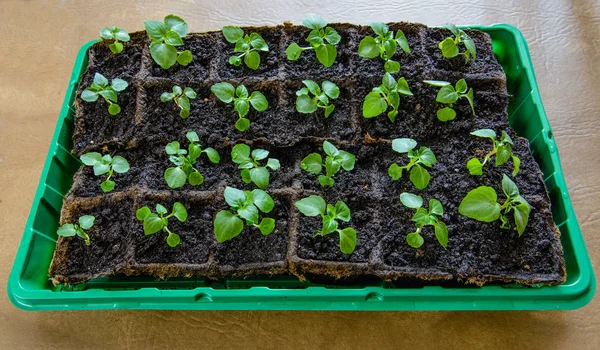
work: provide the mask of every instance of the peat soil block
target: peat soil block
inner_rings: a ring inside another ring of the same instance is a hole
[[[369,119],[362,118],[362,101],[373,88],[379,86],[384,73],[383,60],[358,57],[358,43],[373,32],[370,27],[331,23],[341,36],[335,63],[327,69],[317,61],[313,51],[305,51],[297,61],[288,61],[284,50],[292,41],[305,46],[308,28],[288,25],[242,29],[259,32],[269,45],[269,52],[261,52],[261,64],[257,71],[227,64],[234,47],[218,32],[188,34],[183,49],[190,49],[194,57],[191,65],[161,69],[150,56],[146,34],[134,33],[121,54],[112,56],[105,41],[96,44],[89,49],[89,63],[77,93],[72,152],[77,156],[91,151],[124,156],[132,166],[127,174],[114,174],[115,190],[107,195],[99,188],[106,175],[95,177],[91,168],[83,165],[75,175],[73,188],[65,198],[60,224],[76,222],[80,215],[95,215],[96,223],[88,232],[92,243],[87,247],[81,237],[59,237],[49,275],[55,283],[76,284],[99,276],[143,274],[158,278],[202,276],[212,278],[294,274],[303,279],[341,283],[377,278],[403,283],[443,283],[443,279],[478,284],[488,283],[559,284],[566,279],[559,231],[553,221],[549,199],[540,168],[532,156],[527,141],[517,136],[509,126],[507,112],[509,100],[504,73],[493,54],[490,36],[480,31],[467,31],[477,46],[477,59],[465,63],[463,57],[448,59],[442,57],[437,43],[451,34],[449,30],[408,23],[391,23],[390,29],[404,31],[412,51],[408,55],[399,49],[393,59],[401,63],[401,70],[395,77],[405,77],[414,95],[401,95],[398,119],[392,123],[385,114]],[[213,233],[213,221],[217,211],[228,208],[222,195],[226,186],[252,191],[256,186],[242,182],[238,166],[231,161],[231,148],[238,142],[265,149],[282,163],[280,170],[272,171],[268,191],[275,200],[275,209],[265,216],[276,220],[275,232],[265,237],[255,228],[245,228],[237,238],[218,244]],[[491,141],[474,137],[469,132],[483,128],[493,129],[498,135],[504,130],[514,139],[514,152],[521,159],[520,172],[513,179],[532,209],[527,229],[520,238],[515,230],[500,229],[500,222],[484,223],[457,214],[460,202],[470,190],[483,185],[494,187],[502,203],[502,175],[512,173],[512,161],[498,167],[487,163],[483,176],[470,176],[465,164],[474,155],[480,159],[491,150]],[[162,175],[172,165],[164,145],[175,140],[187,149],[186,132],[195,130],[202,146],[216,148],[222,161],[214,165],[203,155],[194,166],[205,176],[202,185],[169,189]],[[341,254],[338,234],[314,237],[321,224],[321,217],[306,217],[296,210],[293,202],[315,193],[331,204],[342,199],[351,209],[351,221],[340,226],[357,230],[357,244],[353,255]],[[406,235],[416,229],[411,219],[414,210],[402,206],[398,196],[404,191],[421,195],[426,203],[434,197],[442,203],[449,234],[447,249],[438,244],[431,225],[423,229],[424,245],[417,250],[406,244]],[[406,175],[394,182],[387,173],[391,163],[406,165],[407,157],[392,150],[391,139],[411,137],[434,152],[438,160],[431,169],[431,183],[423,190],[417,190]],[[300,163],[307,154],[317,152],[324,155],[322,146],[324,139],[357,156],[355,169],[336,173],[334,188],[321,188],[317,176],[301,170]],[[214,96],[209,87],[221,81],[245,85],[249,91],[262,91],[270,105],[265,112],[249,111],[250,129],[242,133],[236,130],[237,111]],[[295,111],[296,92],[304,79],[333,81],[341,89],[334,113],[325,119],[322,108],[310,115]],[[137,208],[162,204],[170,210],[176,201],[187,207],[188,219],[184,224],[171,217],[168,228],[180,235],[181,243],[175,247],[167,246],[165,231],[145,236],[142,224],[135,216]],[[436,118],[438,88],[424,84],[422,80],[444,80],[454,83],[463,77],[475,92],[473,115],[465,98],[453,105],[458,114],[454,121],[441,122]],[[126,80],[130,86],[118,95],[122,111],[117,117],[108,114],[106,102],[87,103],[80,98],[81,92],[90,85],[95,73]],[[171,90],[174,85],[193,88],[199,96],[191,101],[191,115],[183,120],[174,102],[161,102],[160,95]]]

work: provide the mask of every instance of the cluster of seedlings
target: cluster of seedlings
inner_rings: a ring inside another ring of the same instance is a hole
[[[274,209],[275,203],[267,191],[271,172],[280,169],[280,161],[270,157],[266,150],[239,143],[232,148],[231,159],[241,170],[240,176],[244,183],[256,186],[252,191],[226,187],[223,197],[230,209],[218,211],[214,219],[214,234],[219,243],[236,238],[246,227],[257,229],[263,236],[274,232],[275,219],[263,216]],[[399,62],[394,60],[399,47],[402,55],[411,55],[408,39],[401,30],[392,31],[384,23],[371,23],[375,36],[366,36],[360,42],[357,55],[367,58],[379,58],[385,62],[382,83],[364,97],[362,111],[363,118],[373,118],[385,113],[393,124],[398,116],[402,95],[413,96],[405,77],[394,77],[401,69]],[[504,174],[501,186],[506,200],[500,204],[495,190],[487,186],[481,186],[469,191],[457,211],[466,217],[484,222],[501,221],[501,228],[509,229],[511,225],[508,216],[512,211],[517,232],[522,235],[528,222],[531,208],[511,179]],[[189,31],[185,20],[169,14],[163,21],[144,21],[146,31],[151,40],[149,50],[154,61],[165,70],[176,64],[185,66],[193,60],[191,51],[177,51]],[[164,171],[164,179],[171,189],[181,188],[187,183],[193,186],[201,185],[204,179],[197,167],[197,160],[204,152],[212,164],[221,162],[219,153],[211,147],[203,148],[196,132],[188,132],[186,136],[189,143],[186,151],[177,140],[165,145],[165,151],[173,165]],[[325,236],[335,233],[339,236],[339,250],[345,254],[352,254],[356,249],[357,232],[347,224],[351,218],[351,209],[342,201],[328,205],[322,197],[312,195],[295,202],[295,208],[308,217],[321,217],[323,227],[313,236]],[[431,177],[429,171],[437,162],[436,156],[430,148],[423,146],[417,147],[417,140],[399,137],[390,143],[393,150],[408,157],[389,165],[389,176],[394,180],[401,180],[406,172],[415,189],[422,190],[429,185]],[[422,232],[431,225],[439,244],[446,248],[448,244],[448,229],[443,220],[444,210],[439,200],[430,198],[426,210],[423,197],[403,191],[399,201],[408,208],[415,209],[412,219],[417,229],[406,235],[406,244],[419,249],[424,243]],[[319,63],[328,68],[335,62],[341,36],[319,16],[309,15],[302,22],[310,31],[306,39],[308,46],[291,43],[285,51],[288,60],[295,61],[306,51],[314,51]],[[334,176],[341,171],[352,172],[356,162],[355,155],[339,149],[327,140],[322,145],[324,155],[315,152],[308,155],[299,163],[302,170],[315,175],[320,186],[332,188],[335,184]],[[232,103],[239,116],[234,127],[242,133],[251,127],[247,116],[251,107],[260,113],[269,107],[268,101],[260,91],[249,92],[244,85],[234,86],[227,82],[218,82],[211,87],[211,92],[223,103]],[[260,52],[269,52],[269,44],[257,32],[245,33],[240,27],[226,26],[222,30],[225,40],[234,45],[235,55],[228,58],[228,63],[237,67],[243,64],[255,71],[261,63]],[[340,88],[330,81],[302,80],[304,86],[296,92],[296,111],[309,115],[323,108],[326,119],[335,111],[334,100],[340,96]],[[513,141],[503,130],[500,138],[490,129],[472,131],[473,136],[492,139],[493,147],[481,160],[475,157],[468,161],[466,168],[472,176],[482,175],[485,165],[495,156],[495,167],[512,160],[514,166],[513,177],[518,174],[520,160],[512,151]],[[458,117],[454,105],[464,98],[475,116],[474,89],[468,87],[465,78],[454,83],[429,80],[423,82],[439,88],[435,101],[440,105],[436,117],[443,122],[450,122]],[[148,206],[137,209],[136,218],[141,221],[146,235],[164,231],[168,245],[175,248],[180,242],[180,237],[168,228],[169,218],[173,217],[184,223],[187,218],[186,208],[177,201],[170,212],[160,204],[156,204],[155,213]],[[80,157],[83,164],[93,167],[94,175],[105,177],[100,186],[105,193],[115,189],[114,173],[122,174],[130,169],[125,158],[91,152]],[[127,88],[127,81],[116,78],[111,81],[96,72],[93,84],[80,95],[85,102],[96,102],[101,95],[108,104],[108,112],[113,116],[120,112],[117,94]],[[462,55],[467,61],[476,59],[476,48],[472,39],[462,30],[453,25],[447,25],[452,35],[438,43],[443,57],[450,58]],[[198,96],[193,89],[174,85],[171,92],[163,92],[161,102],[173,102],[183,119],[191,116],[190,100]],[[81,236],[89,245],[90,237],[85,231],[93,227],[94,217],[82,216],[77,224],[64,224],[57,230],[60,236]],[[101,37],[111,43],[108,48],[116,55],[127,49],[128,34],[119,28],[102,28]]]

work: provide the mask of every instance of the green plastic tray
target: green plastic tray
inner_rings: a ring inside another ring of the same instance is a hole
[[[530,140],[533,155],[540,165],[551,198],[553,217],[560,230],[567,270],[567,282],[558,286],[525,287],[518,285],[490,285],[479,288],[466,286],[427,286],[419,288],[399,288],[380,282],[342,287],[317,285],[301,282],[292,277],[260,278],[214,282],[202,279],[157,281],[147,278],[104,278],[93,280],[69,290],[53,286],[48,279],[47,272],[55,248],[57,228],[63,197],[71,188],[73,175],[79,167],[79,161],[71,155],[73,126],[73,103],[79,78],[87,66],[87,50],[95,41],[85,44],[79,52],[23,236],[7,286],[8,296],[14,305],[26,310],[131,309],[195,309],[202,310],[221,309],[226,310],[245,309],[268,310],[548,310],[575,309],[583,306],[591,300],[595,290],[595,280],[590,261],[568,193],[553,135],[542,104],[526,42],[518,29],[505,23],[488,26],[468,26],[489,33],[493,40],[493,50],[506,73],[509,93],[514,97],[509,107],[509,120],[516,132]]]

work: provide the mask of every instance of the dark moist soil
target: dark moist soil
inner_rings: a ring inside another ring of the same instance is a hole
[[[54,276],[58,282],[70,281],[76,283],[101,275],[107,275],[120,272],[125,272],[132,259],[131,224],[135,218],[132,210],[133,200],[118,194],[104,197],[100,200],[67,202],[63,207],[63,212],[61,224],[68,223],[77,223],[79,217],[85,215],[91,215],[95,216],[94,226],[86,231],[90,237],[90,246],[85,245],[85,240],[77,236],[69,237],[59,237],[53,261],[49,272],[49,276]]]
[[[268,217],[276,219],[276,229],[270,234],[264,237],[259,230],[253,227],[245,227],[243,231],[235,239],[222,243],[216,243],[215,250],[215,261],[218,266],[235,268],[240,267],[246,264],[257,264],[257,266],[251,267],[248,270],[268,269],[265,264],[276,262],[284,262],[287,252],[289,236],[288,229],[288,224],[290,208],[290,199],[285,197],[272,196],[275,203],[275,208],[271,213],[265,214],[261,212],[260,218]],[[229,210],[228,205],[224,204],[220,208],[224,210]]]
[[[139,72],[141,63],[143,48],[149,44],[145,32],[137,32],[130,35],[131,39],[129,42],[123,43],[124,47],[123,51],[118,54],[114,54],[110,51],[109,46],[114,40],[104,40],[91,46],[89,50],[89,56],[88,67],[82,82],[86,87],[90,85],[96,72],[100,73],[109,79],[127,77],[131,78]]]
[[[143,58],[144,68],[151,77],[163,77],[171,79],[180,84],[190,84],[193,82],[206,81],[209,77],[210,66],[213,60],[220,57],[220,53],[215,54],[214,49],[218,43],[215,33],[198,33],[187,35],[184,39],[184,45],[176,47],[178,52],[182,52],[189,49],[192,53],[193,59],[186,67],[176,63],[168,69],[163,69],[152,59],[149,49],[147,49],[147,56]]]
[[[73,137],[74,151],[78,156],[82,153],[89,150],[99,150],[107,146],[113,148],[117,147],[125,148],[135,132],[136,126],[134,117],[136,106],[137,89],[133,86],[132,81],[124,79],[130,84],[124,91],[118,93],[118,104],[121,108],[121,112],[114,116],[110,115],[108,111],[109,104],[101,97],[95,102],[87,102],[79,99],[80,95],[84,88],[78,92],[77,109],[77,115],[75,125],[75,129]],[[112,78],[106,77],[110,81]]]
[[[236,67],[228,63],[229,56],[239,56],[242,52],[234,52],[235,44],[229,43],[225,38],[220,31],[214,33],[219,49],[220,54],[215,61],[216,70],[215,81],[225,80],[235,78],[257,77],[264,78],[275,76],[279,74],[279,67],[282,62],[287,59],[285,53],[285,48],[280,48],[283,32],[283,26],[278,26],[274,27],[241,27],[245,34],[249,35],[253,32],[258,33],[265,41],[269,47],[269,52],[257,51],[261,58],[259,67],[255,70],[248,68],[243,61],[243,56],[241,65]]]
[[[132,226],[133,238],[135,250],[135,262],[139,264],[149,264],[153,263],[166,264],[185,264],[198,265],[207,263],[211,248],[215,243],[212,227],[213,216],[216,212],[217,208],[212,201],[194,195],[188,191],[176,191],[171,194],[161,195],[145,195],[136,205],[135,210],[147,205],[154,213],[156,204],[163,204],[171,213],[174,202],[178,201],[182,203],[188,212],[188,219],[183,223],[173,217],[169,218],[168,229],[180,236],[181,242],[177,247],[170,247],[166,241],[168,233],[160,231],[152,235],[144,235],[142,222],[134,218],[135,222]]]
[[[100,195],[104,193],[101,187],[101,183],[106,180],[108,175],[94,176],[93,167],[82,165],[74,176],[74,182],[69,194],[76,197],[88,197]],[[125,191],[138,184],[141,171],[145,163],[141,162],[138,155],[139,151],[130,150],[119,152],[109,152],[113,156],[122,156],[129,162],[130,168],[127,173],[121,174],[115,172],[111,178],[115,183],[115,188],[111,193],[121,192]]]

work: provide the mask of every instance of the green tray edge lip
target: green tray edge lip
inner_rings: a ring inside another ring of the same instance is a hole
[[[498,286],[485,286],[479,289],[444,288],[436,286],[430,286],[419,289],[385,289],[381,287],[370,287],[355,289],[329,289],[322,287],[308,287],[304,289],[270,289],[266,287],[256,287],[240,290],[216,290],[209,287],[200,287],[189,290],[160,290],[156,288],[146,288],[126,292],[127,297],[111,298],[115,294],[122,295],[122,291],[95,291],[95,296],[83,295],[86,291],[63,293],[41,290],[32,291],[23,288],[19,281],[31,243],[33,221],[45,189],[45,184],[52,158],[56,152],[62,122],[67,118],[70,101],[76,92],[73,87],[79,82],[88,48],[100,40],[93,40],[83,45],[78,53],[42,173],[26,225],[7,284],[7,293],[10,301],[17,307],[24,310],[69,310],[142,309],[201,310],[371,310],[376,311],[429,310],[573,310],[584,306],[591,301],[597,286],[590,260],[568,192],[563,190],[562,197],[569,218],[565,223],[569,228],[575,257],[580,269],[580,277],[575,283],[538,289],[528,288],[513,290],[514,294],[519,294],[515,300],[498,300],[504,296],[494,296],[494,290],[505,289]],[[534,103],[538,105],[543,130],[552,131],[542,103],[527,44],[520,30],[509,24],[458,26],[485,31],[502,30],[509,32],[518,44],[518,52],[533,88],[531,93]],[[164,303],[151,301],[143,303],[136,300],[140,291],[151,292],[147,297],[159,298],[167,293],[173,296],[189,297],[192,292],[196,300],[201,300],[205,289],[210,289],[212,294],[226,300],[213,302],[209,295],[207,303],[175,302]],[[567,189],[557,148],[551,155],[557,181],[563,189]],[[252,301],[235,301],[251,291],[264,291],[271,295]],[[440,289],[444,291],[444,300],[409,300],[410,294],[431,297],[436,295]],[[390,290],[407,300],[385,301],[385,296]],[[322,293],[329,301],[311,301],[307,295],[317,296]],[[336,296],[342,299],[351,293],[364,298],[336,301]],[[73,296],[89,299],[87,301],[73,300]],[[373,303],[367,300],[377,300],[380,295],[384,301]],[[545,143],[553,143],[544,132]],[[540,296],[550,300],[536,301]],[[269,298],[283,298],[270,302]],[[293,300],[304,297],[308,300]]]

